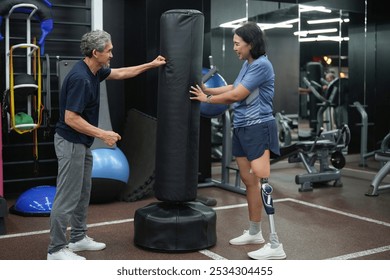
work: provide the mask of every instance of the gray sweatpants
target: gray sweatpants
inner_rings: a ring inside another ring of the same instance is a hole
[[[61,249],[67,245],[67,228],[69,224],[71,228],[69,242],[75,242],[84,238],[87,230],[86,220],[90,197],[92,168],[93,161],[91,149],[82,144],[78,144],[67,141],[59,135],[55,133],[54,140],[55,149],[58,160],[58,173],[56,190],[56,194],[50,216],[50,243],[48,247],[48,252],[53,253]]]

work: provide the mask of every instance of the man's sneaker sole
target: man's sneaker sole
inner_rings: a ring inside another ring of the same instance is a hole
[[[99,247],[85,247],[79,246],[75,245],[77,246],[71,246],[73,245],[69,244],[69,248],[74,252],[85,251],[98,251],[102,250],[106,248],[106,245]]]
[[[57,252],[50,254],[52,253],[48,253],[47,256],[47,260],[86,260],[86,258],[78,255],[74,253],[69,249],[67,248],[63,248]]]
[[[73,251],[73,252],[86,251],[98,251],[102,250],[106,248],[106,244],[99,242],[93,241],[93,239],[87,236],[85,236],[84,239],[74,243],[69,243],[68,245],[69,249]]]

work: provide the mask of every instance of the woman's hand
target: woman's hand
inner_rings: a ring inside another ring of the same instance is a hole
[[[194,86],[196,87],[192,86],[191,85],[190,94],[191,92],[192,96],[190,96],[191,101],[192,100],[196,100],[202,102],[207,102],[208,100],[208,95],[205,94],[202,89],[199,85]]]

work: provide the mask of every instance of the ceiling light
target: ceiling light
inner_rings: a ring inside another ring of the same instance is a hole
[[[318,24],[327,23],[338,22],[342,22],[344,21],[340,18],[331,18],[329,19],[312,20],[308,20],[307,23],[310,24]]]
[[[293,28],[293,25],[291,24],[299,22],[299,18],[295,18],[293,19],[276,23],[257,23],[259,27],[263,30],[267,30],[275,28]]]
[[[332,62],[332,58],[331,58],[327,56],[323,56],[323,59],[329,66]]]
[[[239,19],[238,19],[231,21],[226,22],[219,25],[220,27],[225,28],[236,28],[243,24],[244,23],[248,21],[248,19],[246,18],[241,18]]]
[[[299,18],[293,18],[295,19],[287,20],[279,23],[290,24],[299,22]]]
[[[291,24],[285,24],[277,23],[273,24],[267,23],[258,23],[257,25],[263,30],[267,30],[275,28],[293,28],[293,25]]]
[[[349,37],[334,36],[330,36],[318,35],[317,40],[320,41],[337,41],[335,42],[348,41],[349,39]]]
[[[331,13],[331,10],[326,8],[323,6],[311,6],[303,5],[299,5],[299,10],[301,13],[304,12],[319,11],[317,12]]]
[[[331,36],[326,36],[320,35],[316,37],[313,37],[305,38],[299,37],[298,41],[301,42],[308,42],[325,41],[334,41],[338,42],[345,41],[349,41],[349,37]]]
[[[275,28],[293,28],[293,23],[295,23],[299,22],[299,18],[295,18],[293,19],[276,23],[257,23],[258,26],[263,30],[267,30]],[[224,23],[219,25],[220,27],[225,28],[236,28],[246,23],[249,20],[246,18],[242,18],[240,19],[239,19],[227,22]]]
[[[329,28],[327,29],[320,29],[312,30],[302,31],[298,31],[294,32],[294,35],[298,36],[302,36],[305,37],[309,34],[314,34],[329,33],[333,33],[338,31],[338,29],[336,28]]]

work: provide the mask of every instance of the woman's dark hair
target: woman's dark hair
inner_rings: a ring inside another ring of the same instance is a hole
[[[265,54],[266,52],[266,47],[265,36],[263,32],[259,26],[255,23],[253,22],[249,22],[236,29],[234,32],[237,36],[241,37],[244,41],[252,46],[252,48],[250,51],[251,56],[255,59],[256,59]]]

